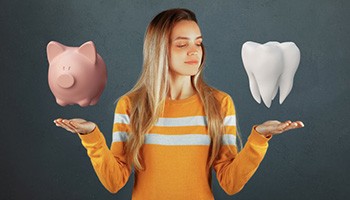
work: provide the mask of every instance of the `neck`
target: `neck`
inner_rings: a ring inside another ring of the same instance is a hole
[[[169,90],[168,97],[173,100],[178,100],[187,98],[195,94],[196,92],[192,84],[191,77],[192,76],[186,76],[178,75],[171,73],[169,73]]]

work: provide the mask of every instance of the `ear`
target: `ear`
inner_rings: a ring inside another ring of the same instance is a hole
[[[78,52],[83,55],[91,62],[94,64],[95,64],[96,60],[97,52],[96,54],[96,49],[94,43],[91,41],[89,41],[85,43],[79,47]]]
[[[61,44],[58,42],[54,41],[50,41],[47,46],[47,56],[49,63],[51,63],[53,59],[65,51],[65,46]]]

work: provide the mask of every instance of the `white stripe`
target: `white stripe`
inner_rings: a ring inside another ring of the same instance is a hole
[[[159,119],[155,126],[163,126],[167,127],[172,126],[170,127],[181,126],[206,126],[207,124],[206,117],[204,116],[193,116],[189,117],[173,118],[159,118]]]
[[[172,118],[159,118],[159,119],[155,126],[173,127],[180,126],[207,126],[207,120],[205,116],[194,116],[190,117]],[[114,119],[114,123],[130,124],[130,119],[128,115],[126,114],[115,114]],[[236,126],[236,119],[235,115],[229,115],[224,118],[224,126]]]
[[[226,116],[224,119],[224,126],[236,126],[236,116],[234,115],[228,115],[230,116]]]
[[[146,134],[145,137],[145,144],[149,144],[168,145],[177,145],[181,146],[186,145],[205,145],[209,146],[211,141],[209,135],[199,134],[194,134],[174,135],[152,134]],[[234,135],[230,134],[224,134],[222,138],[222,145],[235,145],[236,147],[236,138]],[[127,132],[114,132],[113,134],[113,138],[112,142],[126,142],[128,136]]]
[[[130,122],[129,116],[126,114],[115,114],[114,117],[114,123],[116,123],[129,124]]]
[[[222,138],[222,144],[225,145],[235,145],[236,147],[236,136],[231,134],[224,134]]]
[[[146,134],[145,140],[145,144],[150,144],[169,145],[210,145],[210,138],[208,135],[200,134],[195,134],[175,135],[170,135],[152,134]]]
[[[117,131],[119,132],[114,132],[112,136],[112,142],[126,142],[127,140],[127,136],[128,138],[127,132],[121,132]]]

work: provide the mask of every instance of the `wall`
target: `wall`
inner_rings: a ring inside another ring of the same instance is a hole
[[[0,119],[2,123],[1,132],[1,199],[130,199],[133,182],[132,177],[125,187],[116,194],[112,195],[101,185],[77,136],[55,126],[52,120],[58,117],[72,118],[79,117],[96,122],[104,134],[108,144],[111,143],[114,101],[131,88],[137,79],[141,70],[143,37],[147,25],[154,15],[165,9],[177,7],[189,8],[197,14],[208,56],[205,72],[206,80],[215,87],[228,93],[234,98],[244,142],[247,138],[253,125],[270,119],[285,120],[302,120],[306,126],[302,129],[294,130],[275,137],[271,140],[268,152],[256,173],[241,192],[232,197],[226,195],[213,176],[213,192],[216,199],[345,199],[349,194],[349,173],[350,161],[348,156],[350,139],[348,126],[350,93],[349,65],[350,3],[344,0],[250,1],[220,1],[216,3],[209,1],[90,1],[0,1],[0,30],[1,90]],[[84,108],[77,106],[60,107],[55,102],[47,81],[48,64],[46,56],[46,44],[52,40],[58,41],[69,46],[78,46],[89,40],[94,41],[98,51],[106,61],[109,78],[107,85],[99,103],[95,106]],[[295,42],[301,50],[301,61],[295,77],[293,90],[281,106],[275,99],[270,109],[256,103],[250,94],[247,76],[243,67],[240,55],[241,46],[247,39],[262,43],[273,40]]]

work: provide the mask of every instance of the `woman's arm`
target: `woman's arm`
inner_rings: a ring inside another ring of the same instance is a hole
[[[130,166],[127,165],[126,159],[123,150],[124,142],[112,142],[111,150],[107,147],[105,139],[103,135],[100,131],[98,127],[96,126],[92,133],[84,135],[78,135],[81,139],[83,146],[86,148],[87,152],[97,176],[106,189],[112,193],[118,192],[127,182],[129,178],[131,171]]]
[[[262,124],[253,126],[251,133],[243,149],[238,154],[236,143],[236,118],[234,105],[230,95],[224,98],[222,103],[225,116],[230,119],[234,118],[234,120],[224,120],[225,131],[222,145],[216,160],[213,164],[213,167],[216,172],[216,175],[220,185],[227,194],[232,195],[240,191],[253,175],[263,159],[268,149],[268,141],[271,139],[272,135],[279,134],[291,129],[300,128],[304,126],[301,121],[293,122],[289,120],[282,123],[275,120],[268,121]],[[224,141],[226,140],[232,140],[230,141]]]
[[[113,139],[111,149],[107,147],[105,139],[102,133],[94,122],[89,122],[83,119],[61,119],[61,118],[54,120],[57,126],[64,128],[69,131],[78,134],[81,140],[82,144],[86,149],[94,169],[99,179],[106,189],[112,193],[116,193],[125,185],[129,178],[131,171],[131,167],[127,165],[126,158],[124,151],[124,147],[126,140],[126,136],[129,131],[128,125],[126,124],[125,119],[128,118],[128,102],[125,98],[121,98],[118,102],[115,111],[113,129]]]
[[[254,126],[250,135],[247,142],[242,150],[238,154],[236,145],[228,144],[224,144],[221,148],[218,156],[216,160],[213,165],[218,181],[220,185],[227,194],[232,195],[239,192],[253,175],[257,169],[264,157],[268,148],[268,141],[272,138],[267,138],[257,133]]]
[[[127,163],[126,156],[124,151],[124,147],[129,129],[128,117],[129,115],[129,102],[126,97],[122,97],[118,102],[115,110],[113,128],[113,133],[111,149],[108,149],[105,139],[103,135],[97,126],[92,133],[85,135],[78,135],[82,140],[82,145],[86,148],[92,164],[97,175],[99,179],[106,189],[112,193],[115,193],[121,189],[127,182],[130,176],[131,172],[131,167]]]

